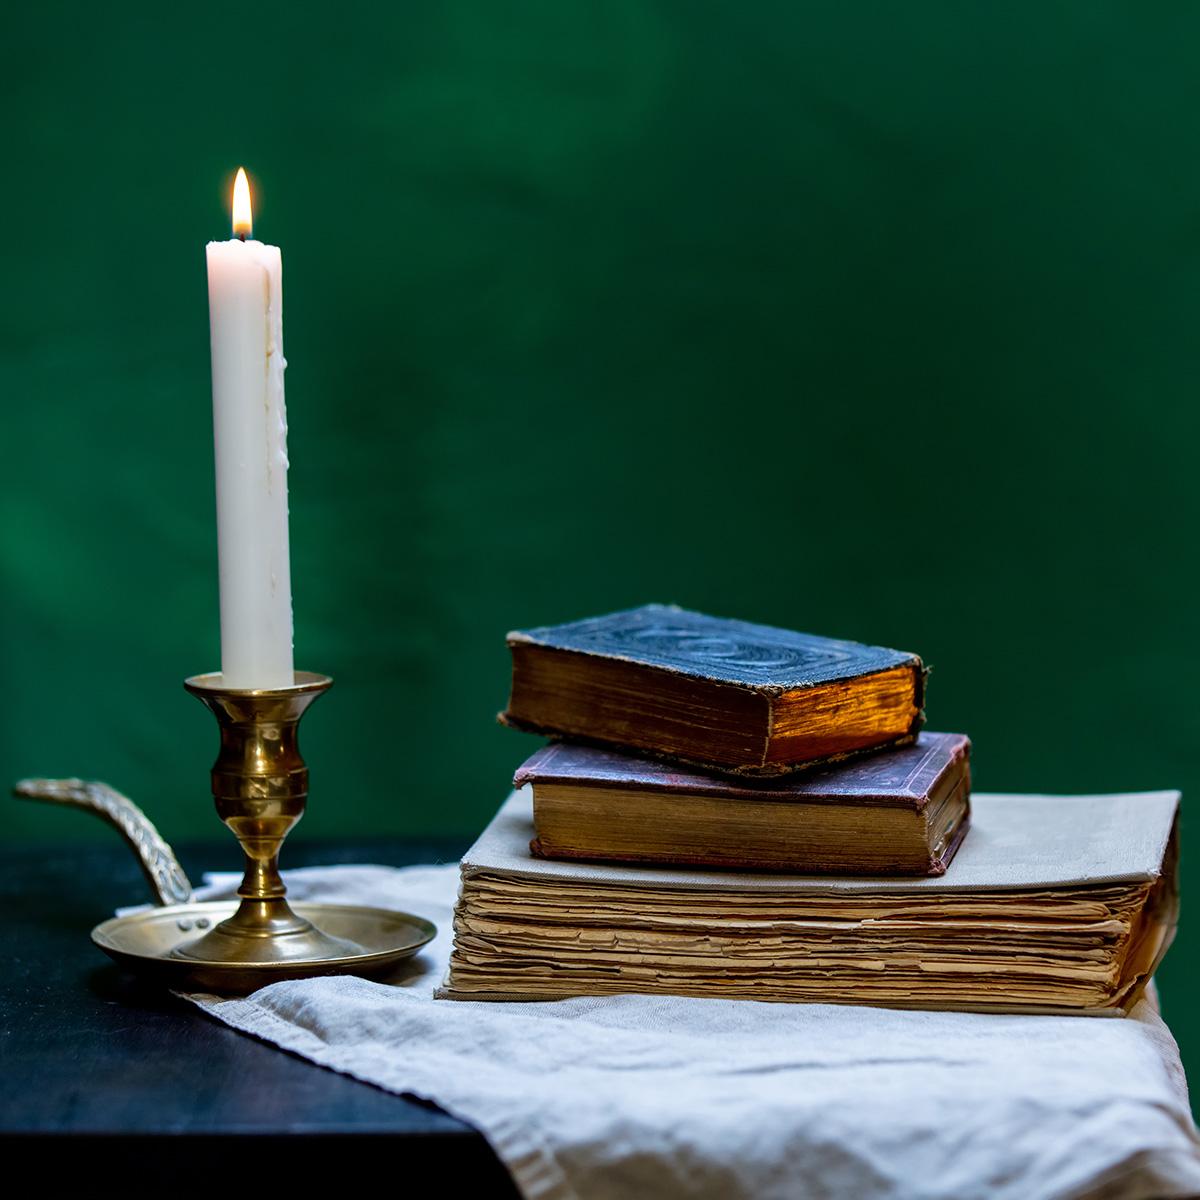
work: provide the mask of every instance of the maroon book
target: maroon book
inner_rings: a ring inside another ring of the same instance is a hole
[[[530,848],[545,858],[676,864],[820,874],[897,875],[942,875],[966,833],[969,821],[970,741],[965,735],[924,732],[914,745],[781,779],[749,780],[710,775],[613,751],[568,743],[554,743],[538,751],[515,773],[515,786],[532,786],[536,836]]]

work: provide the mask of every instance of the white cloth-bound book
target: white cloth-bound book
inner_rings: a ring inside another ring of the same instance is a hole
[[[1129,1012],[1170,941],[1176,921],[1173,838],[1179,793],[1167,791],[1099,796],[974,795],[970,833],[944,877],[805,877],[800,875],[542,860],[528,850],[534,831],[529,795],[514,792],[463,860],[455,946],[443,997],[458,999],[528,999],[641,992],[935,1008],[1118,1015]]]

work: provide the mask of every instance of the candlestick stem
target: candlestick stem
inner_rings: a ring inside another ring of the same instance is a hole
[[[333,684],[328,676],[296,671],[294,685],[267,689],[226,688],[220,673],[190,677],[183,685],[213,712],[220,728],[220,749],[211,774],[213,795],[218,814],[239,840],[245,855],[245,873],[238,891],[241,903],[236,913],[199,938],[174,950],[177,957],[223,962],[266,963],[328,958],[362,952],[355,944],[325,934],[290,909],[278,866],[280,849],[287,834],[304,813],[308,791],[308,771],[298,747],[297,732],[300,719],[313,701]]]

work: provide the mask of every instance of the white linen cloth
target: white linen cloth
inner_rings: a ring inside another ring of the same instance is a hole
[[[832,1197],[860,1200],[1031,1200],[1085,1197],[1132,1200],[1200,1195],[1200,1151],[1176,1044],[1148,998],[1126,1019],[970,1014],[636,995],[517,1003],[434,1000],[447,965],[459,868],[444,864],[400,869],[372,866],[313,868],[284,872],[291,898],[393,907],[429,918],[440,927],[435,943],[385,983],[342,977],[276,983],[240,1000],[193,993],[188,999],[227,1024],[381,1088],[434,1101],[484,1133],[528,1200],[669,1200],[803,1200]],[[198,899],[231,895],[236,876],[211,876]]]

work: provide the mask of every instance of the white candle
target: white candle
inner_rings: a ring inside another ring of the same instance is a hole
[[[224,685],[239,688],[271,688],[294,683],[288,526],[286,424],[283,375],[281,254],[279,248],[249,239],[251,224],[249,192],[244,171],[239,169],[234,195],[234,239],[207,245],[218,532],[221,662]]]

